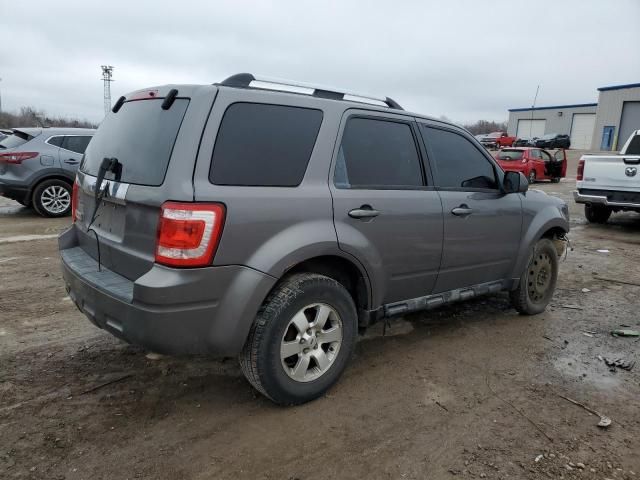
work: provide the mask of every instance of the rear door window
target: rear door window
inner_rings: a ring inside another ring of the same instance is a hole
[[[323,114],[321,110],[278,105],[247,103],[235,103],[228,107],[221,122],[214,149],[209,176],[211,182],[218,185],[294,187],[302,182],[322,122]]]
[[[120,182],[152,186],[158,186],[163,183],[175,141],[189,103],[189,99],[177,98],[168,110],[161,109],[163,98],[139,100],[125,102],[118,112],[108,114],[96,133],[90,141],[85,153],[85,159],[81,166],[81,172],[96,176],[103,158],[117,158],[122,166]]]
[[[380,119],[352,117],[347,121],[338,154],[334,176],[334,183],[339,188],[373,188],[400,189],[422,187],[424,183],[418,152],[410,124]]]
[[[76,153],[84,154],[87,147],[92,137],[90,136],[66,136],[62,145],[62,148],[69,150]]]
[[[494,190],[498,188],[496,179],[496,175],[493,165],[489,160],[471,141],[461,134],[448,130],[433,128],[421,125],[427,147],[430,152],[429,156],[431,165],[435,167],[437,175],[437,187],[462,190],[487,189]]]
[[[64,141],[64,137],[62,136],[55,136],[50,138],[45,142],[53,146],[60,147],[61,147]]]

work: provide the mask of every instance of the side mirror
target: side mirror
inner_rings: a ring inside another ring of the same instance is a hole
[[[527,191],[529,184],[527,179],[523,173],[519,172],[507,171],[504,176],[503,185],[503,189],[505,193],[523,193]]]

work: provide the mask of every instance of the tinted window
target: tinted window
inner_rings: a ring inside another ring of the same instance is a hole
[[[449,131],[422,126],[425,134],[425,140],[433,155],[437,174],[437,182],[440,187],[451,188],[471,188],[496,189],[497,185],[493,166],[474,144],[462,135]]]
[[[117,158],[122,166],[121,182],[155,186],[162,184],[179,129],[189,103],[188,99],[177,99],[168,110],[161,109],[162,99],[127,101],[117,113],[109,113],[90,142],[81,169],[85,173],[96,176],[103,158]]]
[[[27,134],[19,131],[15,131],[14,133],[1,141],[0,142],[0,149],[4,149],[15,148],[20,146],[26,143],[34,137]]]
[[[350,118],[347,123],[343,134],[342,141],[337,160],[335,174],[335,185],[342,188],[357,187],[418,187],[424,185],[419,156],[410,126],[404,123],[362,118]]]
[[[63,143],[64,139],[64,137],[62,136],[54,136],[56,137],[52,137],[46,141],[49,144],[57,147],[61,147]]]
[[[504,161],[508,161],[521,160],[524,155],[524,151],[520,150],[516,150],[502,149],[498,154],[497,159]]]
[[[534,159],[541,160],[542,158],[542,154],[541,156],[540,150],[531,150],[530,155],[531,158]]]
[[[80,154],[84,154],[87,147],[92,137],[90,136],[66,136],[63,143],[62,147],[66,149]]]
[[[626,153],[626,154],[631,155],[640,155],[640,135],[635,135],[632,139],[627,148]]]
[[[304,176],[322,121],[322,112],[318,110],[285,106],[244,103],[237,103],[230,106],[225,113],[216,139],[210,172],[210,182],[220,185],[268,186],[296,186],[300,184]]]

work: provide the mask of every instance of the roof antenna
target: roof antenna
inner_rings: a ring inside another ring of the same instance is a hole
[[[529,138],[531,141],[532,135],[532,128],[533,122],[534,110],[537,99],[538,93],[539,93],[540,85],[538,84],[531,109],[531,114],[530,127]]]

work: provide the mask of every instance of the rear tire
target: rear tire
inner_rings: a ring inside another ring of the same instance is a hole
[[[558,262],[557,251],[552,241],[547,238],[542,238],[536,244],[531,255],[527,268],[523,273],[517,288],[510,292],[511,303],[520,314],[527,315],[534,315],[544,311],[552,298],[557,281],[558,269]]]
[[[36,212],[43,217],[61,217],[69,215],[71,211],[71,203],[72,187],[67,183],[58,179],[46,180],[37,185],[33,192],[32,204]]]
[[[357,311],[352,297],[342,284],[326,276],[302,272],[285,279],[272,291],[262,306],[252,327],[240,358],[240,365],[247,380],[261,393],[279,405],[292,405],[304,403],[320,397],[339,379],[351,356],[357,335]]]
[[[528,178],[528,183],[531,185],[535,183],[536,181],[536,172],[535,170],[531,170],[529,173]]]
[[[606,223],[611,215],[612,211],[609,207],[599,205],[595,205],[585,204],[585,216],[587,220],[591,223],[603,224]]]
[[[560,177],[553,177],[551,180],[552,183],[559,183],[560,181]]]

